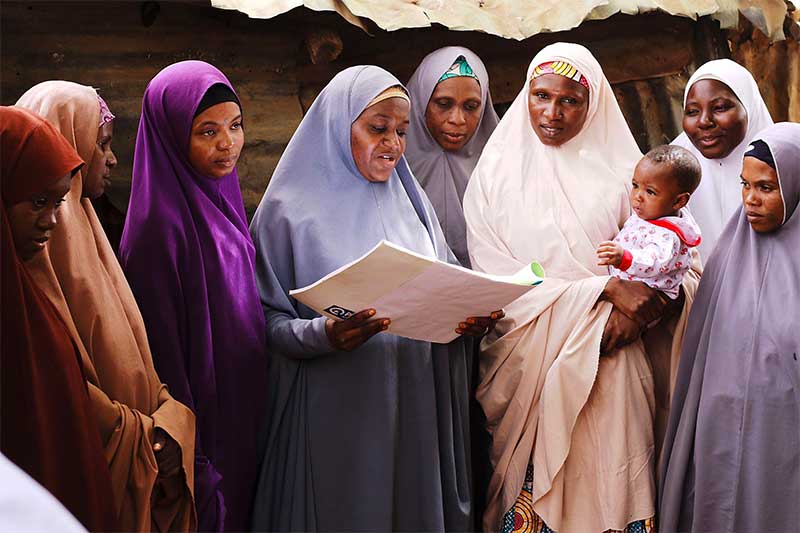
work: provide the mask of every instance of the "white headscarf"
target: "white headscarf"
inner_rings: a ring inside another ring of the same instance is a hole
[[[596,265],[595,249],[599,242],[614,237],[631,212],[627,194],[634,168],[641,155],[600,65],[587,49],[577,44],[556,43],[541,50],[530,64],[524,86],[495,130],[484,150],[465,193],[464,208],[467,221],[469,250],[473,269],[496,273],[514,273],[534,259],[542,264],[548,275],[570,280],[608,273]],[[529,82],[533,69],[544,61],[566,61],[576,67],[589,81],[589,109],[583,128],[574,138],[557,147],[543,145],[531,127],[528,106]]]
[[[425,57],[409,81],[407,86],[412,101],[409,132],[405,157],[433,205],[445,235],[448,244],[462,265],[469,267],[462,199],[470,176],[477,163],[483,148],[498,123],[499,119],[492,105],[487,71],[480,58],[471,51],[462,47],[446,47],[435,51]],[[443,149],[433,137],[427,127],[425,116],[428,103],[443,74],[450,68],[459,56],[463,56],[476,75],[480,86],[482,106],[481,117],[476,130],[471,139],[458,152],[450,152]]]
[[[701,230],[702,241],[698,248],[704,263],[708,259],[726,223],[741,204],[741,193],[740,178],[743,156],[748,146],[758,133],[774,123],[767,107],[751,74],[742,66],[728,59],[720,59],[704,63],[690,78],[685,90],[684,99],[684,107],[690,89],[698,81],[709,79],[720,81],[730,88],[745,108],[748,120],[747,130],[743,140],[728,156],[718,159],[706,159],[693,144],[685,133],[681,133],[672,143],[686,148],[696,156],[702,166],[702,177],[700,185],[691,197],[688,206]]]

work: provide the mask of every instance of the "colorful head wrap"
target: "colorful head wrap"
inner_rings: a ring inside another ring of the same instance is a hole
[[[479,79],[463,55],[460,55],[445,73],[438,80],[437,84],[447,79],[455,77],[472,77],[480,84]]]
[[[102,97],[98,93],[97,96],[100,106],[100,119],[99,128],[106,124],[112,121],[115,117],[110,111],[108,106]]]
[[[553,61],[540,64],[535,68],[531,79],[535,79],[546,74],[557,74],[568,78],[583,85],[588,90],[590,89],[588,80],[578,71],[576,67],[565,61]]]

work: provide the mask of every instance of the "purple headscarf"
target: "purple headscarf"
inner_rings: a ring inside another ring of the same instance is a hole
[[[704,272],[690,316],[683,347],[662,460],[659,532],[751,531],[795,531],[800,521],[800,340],[797,318],[800,314],[800,251],[800,213],[797,208],[800,197],[800,124],[781,123],[770,126],[755,137],[768,145],[776,166],[785,212],[784,223],[773,233],[757,233],[750,227],[742,206],[736,211],[721,235]]]
[[[197,416],[195,494],[200,530],[242,530],[247,529],[259,458],[256,449],[257,428],[265,401],[266,363],[265,358],[265,324],[254,276],[255,252],[249,233],[236,170],[221,179],[207,178],[192,167],[187,156],[194,112],[208,89],[218,83],[233,89],[227,78],[214,66],[198,61],[184,61],[165,68],[151,80],[145,92],[136,143],[130,203],[120,249],[120,259],[145,319],[156,369],[174,397],[189,406]]]

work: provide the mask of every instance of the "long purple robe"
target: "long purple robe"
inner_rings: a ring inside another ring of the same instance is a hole
[[[711,255],[693,305],[683,347],[664,448],[659,507],[659,529],[662,533],[685,532],[797,532],[800,521],[800,338],[798,318],[800,314],[800,252],[800,209],[800,124],[779,123],[756,135],[770,147],[777,169],[785,211],[784,223],[775,232],[764,234],[753,231],[741,206],[730,220]]]
[[[220,83],[232,88],[226,77],[214,67],[201,61],[184,61],[165,68],[150,83],[145,92],[136,145],[130,203],[120,249],[120,259],[145,320],[156,369],[174,397],[191,408],[197,416],[195,475],[195,496],[200,530],[242,530],[247,529],[260,456],[256,451],[257,431],[264,414],[266,373],[265,324],[254,276],[255,250],[249,234],[236,170],[219,181],[199,174],[188,161],[188,148],[192,121],[198,104],[211,86]]]

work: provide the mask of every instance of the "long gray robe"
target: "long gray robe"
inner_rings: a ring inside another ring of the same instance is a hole
[[[478,56],[468,49],[461,47],[446,47],[435,51],[425,57],[408,82],[408,88],[412,103],[406,156],[415,176],[423,187],[434,208],[445,235],[447,242],[462,265],[470,268],[466,236],[466,226],[462,205],[464,193],[470,178],[485,145],[500,120],[493,107],[489,87],[489,79],[484,65]],[[471,139],[458,152],[449,152],[443,149],[433,137],[427,127],[425,116],[427,105],[440,78],[451,66],[459,56],[463,55],[478,77],[481,88],[482,112],[478,126]]]
[[[472,526],[468,402],[469,355],[462,339],[443,346],[380,333],[350,353],[334,351],[324,332],[325,318],[287,296],[289,290],[307,285],[363,254],[383,238],[438,259],[455,261],[446,244],[432,208],[402,158],[387,183],[369,183],[357,170],[350,149],[350,126],[372,98],[399,81],[378,67],[352,67],[338,74],[320,94],[289,143],[252,222],[251,231],[257,252],[257,279],[266,314],[269,349],[268,428],[264,445],[264,460],[254,507],[254,529],[276,531],[312,531],[467,530]]]
[[[659,531],[663,533],[680,532],[792,532],[800,527],[800,313],[800,214],[796,210],[800,198],[800,124],[778,123],[756,136],[769,145],[776,163],[785,209],[784,224],[770,235],[753,232],[741,207],[727,224],[703,274],[686,332],[663,454],[660,499]]]

